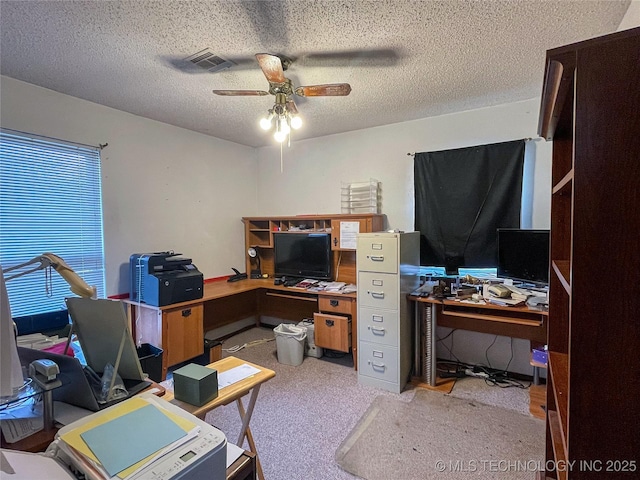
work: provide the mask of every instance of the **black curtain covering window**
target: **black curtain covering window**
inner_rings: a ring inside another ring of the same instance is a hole
[[[415,230],[421,232],[421,265],[445,266],[448,273],[457,273],[457,267],[495,267],[497,263],[497,228],[520,228],[520,219],[525,140],[507,142],[435,152],[416,153],[414,161],[415,207]]]

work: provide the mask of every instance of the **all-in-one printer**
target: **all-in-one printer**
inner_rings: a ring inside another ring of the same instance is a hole
[[[190,258],[179,257],[180,253],[168,252],[144,253],[130,255],[130,299],[139,302],[154,306],[163,306],[186,301],[198,299],[203,297],[203,275],[192,262]]]

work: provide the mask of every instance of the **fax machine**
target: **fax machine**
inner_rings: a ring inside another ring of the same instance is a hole
[[[130,299],[139,302],[154,306],[162,306],[203,298],[203,276],[189,258],[179,257],[180,254],[169,252],[157,252],[144,254],[134,254],[130,256]]]

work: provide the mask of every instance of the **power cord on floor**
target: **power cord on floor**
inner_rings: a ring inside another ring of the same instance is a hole
[[[471,376],[483,378],[487,385],[494,386],[501,388],[515,388],[528,389],[532,384],[532,382],[524,383],[512,377],[508,371],[489,368],[482,365],[475,365],[469,375]]]
[[[477,365],[469,364],[457,360],[437,359],[437,369],[438,375],[442,378],[453,378],[455,379],[467,377],[474,377],[483,379],[487,385],[494,386],[501,388],[517,388],[528,389],[532,384],[532,382],[523,382],[514,378],[505,370],[500,370],[478,364]]]
[[[235,353],[245,348],[251,347],[270,342],[275,340],[275,338],[266,338],[257,340],[245,343],[241,345],[235,345],[231,347],[222,349],[223,351],[231,353]]]

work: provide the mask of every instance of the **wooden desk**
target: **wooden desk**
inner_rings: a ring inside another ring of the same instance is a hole
[[[547,340],[547,328],[548,312],[531,310],[527,307],[504,307],[488,303],[484,305],[458,302],[451,300],[442,300],[429,297],[418,297],[410,295],[408,298],[415,303],[415,317],[416,325],[415,346],[414,371],[417,377],[422,379],[429,387],[438,387],[438,380],[436,374],[436,340],[435,329],[438,325],[454,329],[460,329],[530,340],[534,346],[544,345]]]
[[[260,321],[260,316],[269,316],[297,322],[305,318],[313,318],[315,312],[327,311],[321,305],[330,305],[329,299],[338,299],[347,304],[347,309],[341,312],[350,316],[352,334],[350,343],[355,367],[357,359],[357,309],[355,294],[341,294],[326,292],[309,292],[305,290],[275,285],[272,279],[249,279],[236,282],[217,281],[205,283],[204,287],[203,298],[160,307],[151,306],[128,300],[123,300],[129,307],[129,316],[134,338],[163,349],[162,368],[162,378],[165,379],[169,367],[201,355],[204,350],[204,332],[255,316],[257,326]]]
[[[215,369],[220,373],[241,365],[247,364],[258,369],[259,373],[228,386],[220,389],[217,397],[204,405],[199,407],[178,400],[174,398],[173,392],[167,391],[164,398],[199,418],[204,419],[208,412],[220,406],[226,405],[235,401],[242,421],[241,430],[236,445],[242,448],[245,437],[250,447],[250,451],[256,455],[256,461],[259,479],[264,480],[264,476],[253,437],[249,425],[261,384],[276,376],[274,371],[231,356],[210,364],[208,366]],[[250,399],[246,411],[242,402],[242,397],[250,393]]]

